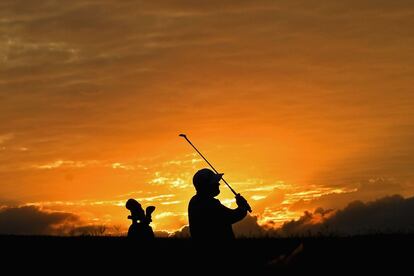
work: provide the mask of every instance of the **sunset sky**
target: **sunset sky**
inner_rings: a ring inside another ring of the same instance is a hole
[[[128,198],[136,198],[143,206],[154,205],[153,228],[158,231],[175,231],[188,224],[187,205],[194,192],[192,177],[195,171],[208,166],[178,134],[185,133],[225,177],[228,182],[249,201],[260,226],[277,228],[287,221],[300,218],[305,210],[313,212],[316,208],[343,209],[353,200],[370,201],[396,194],[406,197],[414,196],[414,1],[405,0],[291,1],[176,1],[44,0],[40,1],[4,0],[0,2],[0,229],[5,214],[33,221],[46,219],[46,225],[36,229],[27,224],[24,233],[49,233],[53,230],[64,232],[71,227],[103,225],[124,231],[129,225],[125,203]],[[235,207],[233,194],[222,184],[219,199],[228,206]]]

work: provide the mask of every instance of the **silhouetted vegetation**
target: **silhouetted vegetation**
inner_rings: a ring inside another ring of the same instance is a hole
[[[371,271],[379,271],[391,268],[394,272],[409,268],[411,256],[410,250],[414,244],[414,235],[379,235],[344,237],[267,238],[261,239],[239,239],[233,242],[214,244],[193,243],[190,239],[164,238],[156,238],[152,243],[132,243],[125,237],[106,237],[92,236],[70,237],[35,236],[0,236],[0,242],[2,246],[2,263],[16,273],[26,270],[42,272],[55,271],[56,266],[68,273],[98,272],[111,270],[120,273],[129,271],[136,272],[141,271],[177,273],[191,273],[198,276],[202,272],[228,270],[234,272],[238,271],[242,272],[253,271],[258,274],[289,273],[294,272],[319,273],[355,272],[365,268]]]

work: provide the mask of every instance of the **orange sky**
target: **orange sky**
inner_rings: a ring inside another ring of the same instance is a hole
[[[130,2],[85,0],[61,3],[57,1],[13,1],[0,2],[0,206],[6,207],[34,204],[43,210],[70,212],[80,217],[83,223],[128,226],[127,213],[123,203],[130,197],[137,198],[144,206],[155,204],[154,229],[173,231],[187,224],[186,210],[188,201],[194,193],[191,181],[194,171],[207,166],[177,134],[184,132],[218,169],[224,173],[228,182],[248,199],[261,224],[274,222],[276,226],[317,207],[341,208],[354,199],[369,200],[390,194],[414,195],[414,163],[414,79],[414,3],[410,1],[279,1],[144,1]],[[220,200],[233,206],[232,195],[223,185]]]

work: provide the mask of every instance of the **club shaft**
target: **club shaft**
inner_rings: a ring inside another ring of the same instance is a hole
[[[183,136],[187,141],[196,151],[207,163],[213,170],[214,172],[218,174],[218,172],[213,166],[203,155],[192,143],[186,136]],[[233,193],[234,195],[238,195],[237,194],[232,187],[228,184],[224,178],[221,178],[223,181],[229,188]]]

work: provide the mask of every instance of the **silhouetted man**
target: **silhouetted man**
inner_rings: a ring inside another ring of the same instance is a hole
[[[131,215],[127,217],[133,221],[128,231],[128,238],[132,238],[132,239],[141,241],[146,242],[154,239],[154,234],[152,229],[150,225],[149,225],[152,220],[151,216],[153,211],[155,210],[155,206],[148,206],[145,213],[140,203],[134,199],[129,199],[126,203],[126,208],[131,211]]]
[[[246,216],[248,207],[247,201],[240,195],[236,196],[236,202],[238,206],[236,209],[231,209],[221,204],[219,200],[214,198],[220,193],[219,186],[219,182],[223,174],[217,174],[207,168],[197,171],[193,178],[193,183],[197,193],[192,198],[189,203],[188,209],[189,221],[189,225],[191,237],[195,240],[201,241],[234,240],[234,235],[232,225],[233,224],[241,220]]]

